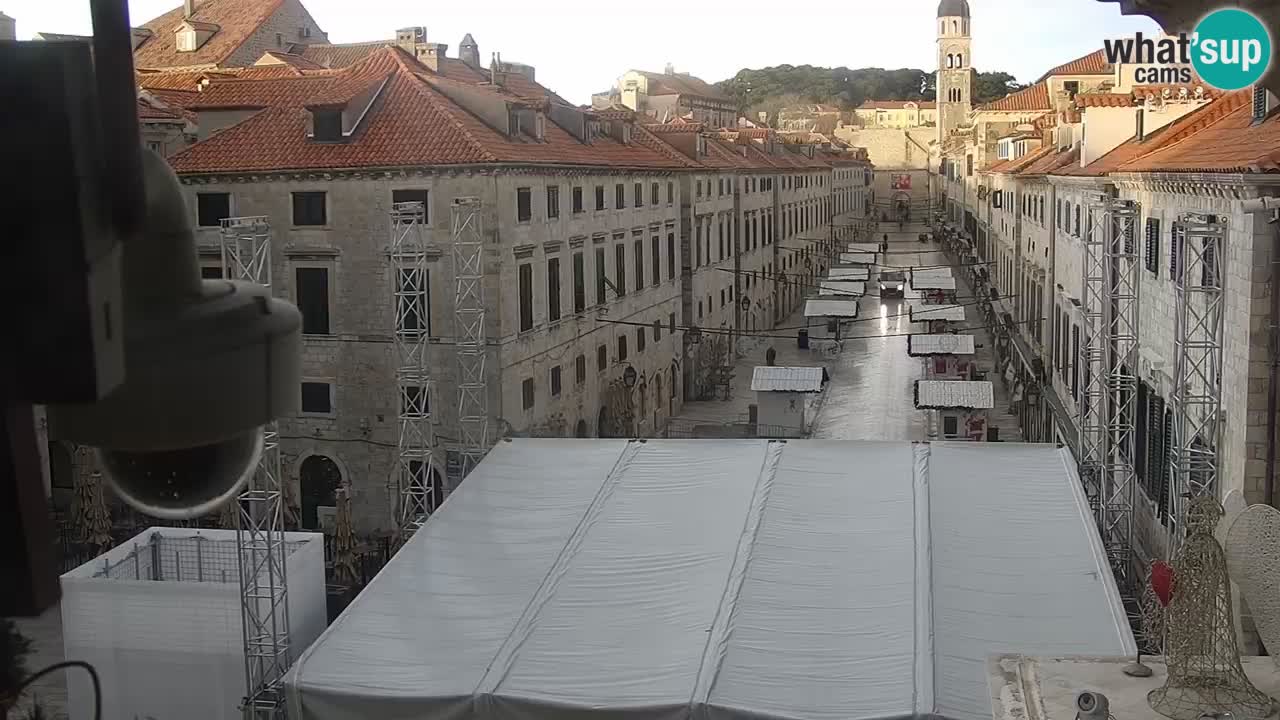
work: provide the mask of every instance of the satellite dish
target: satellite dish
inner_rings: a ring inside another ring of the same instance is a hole
[[[1229,575],[1239,588],[1251,612],[1255,626],[1264,646],[1268,648],[1280,648],[1280,511],[1266,505],[1253,505],[1240,512],[1226,533],[1225,553]],[[1272,655],[1273,661],[1280,663],[1280,656]]]

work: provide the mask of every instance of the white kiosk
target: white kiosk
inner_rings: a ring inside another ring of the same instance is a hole
[[[835,280],[842,280],[865,281],[869,280],[870,272],[869,268],[858,266],[850,266],[848,267],[833,267],[828,272],[828,279]]]
[[[859,252],[843,252],[839,254],[838,263],[842,265],[874,265],[877,260],[877,256],[876,252],[857,251]]]
[[[757,394],[757,437],[777,437],[798,438],[803,436],[806,427],[805,408],[807,397],[822,390],[829,376],[823,367],[792,367],[758,366],[754,368],[750,389]]]
[[[921,296],[923,304],[934,305],[939,305],[947,303],[954,303],[956,284],[954,277],[932,276],[915,276],[914,271],[910,284],[910,288]]]
[[[908,335],[907,350],[909,357],[923,358],[925,362],[925,377],[931,379],[972,379],[973,368],[972,357],[975,352],[974,335],[962,334],[943,333]]]
[[[829,278],[819,281],[819,296],[834,296],[859,297],[865,294],[865,282],[850,280],[843,278]]]
[[[858,316],[858,299],[853,297],[823,296],[806,300],[804,312],[807,327],[805,331],[810,340],[815,341],[812,347],[828,354],[838,352],[840,340],[846,335],[852,320]]]
[[[917,380],[914,389],[914,403],[916,408],[930,412],[929,439],[966,440],[985,441],[987,421],[986,412],[994,407],[994,394],[992,382],[986,381],[933,380]]]

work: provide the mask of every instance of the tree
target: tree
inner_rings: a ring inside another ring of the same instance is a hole
[[[912,68],[893,69],[801,66],[782,65],[773,67],[740,70],[735,76],[716,84],[720,89],[735,100],[740,112],[762,110],[769,113],[771,122],[782,107],[803,103],[820,103],[835,104],[846,110],[854,108],[867,100],[899,100],[928,101],[936,98],[936,73]],[[1021,88],[1010,74],[1003,72],[977,74],[975,93],[975,102],[988,102]]]

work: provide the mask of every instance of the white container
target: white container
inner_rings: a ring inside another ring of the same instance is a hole
[[[242,717],[239,707],[245,693],[241,604],[234,530],[159,528],[148,529],[131,540],[63,575],[61,611],[65,658],[91,662],[100,676],[103,695],[103,718],[139,719],[232,720]],[[285,533],[286,569],[292,657],[296,658],[327,626],[323,538],[319,533]],[[92,717],[93,692],[86,673],[68,672],[67,709],[72,720]]]

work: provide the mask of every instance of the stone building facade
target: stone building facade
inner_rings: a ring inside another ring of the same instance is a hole
[[[1100,218],[1103,194],[1132,203],[1137,218],[1125,241],[1134,253],[1138,325],[1133,422],[1136,472],[1134,556],[1137,562],[1165,556],[1177,525],[1180,488],[1170,463],[1172,395],[1178,357],[1175,321],[1178,307],[1171,272],[1184,261],[1181,229],[1195,213],[1212,216],[1224,232],[1223,257],[1217,259],[1224,291],[1221,431],[1216,449],[1220,461],[1219,494],[1240,490],[1248,502],[1271,502],[1277,471],[1266,462],[1279,438],[1269,434],[1268,400],[1275,389],[1272,297],[1277,287],[1269,267],[1278,241],[1268,217],[1244,211],[1247,200],[1276,193],[1273,164],[1266,154],[1280,137],[1275,98],[1260,90],[1223,93],[1206,86],[1148,87],[1133,85],[1131,68],[1108,66],[1099,51],[1053,69],[1031,88],[976,110],[940,147],[937,184],[945,218],[988,272],[996,316],[1007,314],[1010,365],[1006,377],[1017,378],[1040,402],[1016,408],[1028,439],[1063,442],[1078,452],[1079,414],[1090,369],[1082,366],[1081,349],[1085,331],[1084,242]]]
[[[220,222],[231,217],[265,216],[272,228],[272,287],[304,311],[302,412],[280,422],[287,495],[301,503],[301,524],[312,527],[338,484],[351,487],[356,527],[363,533],[390,530],[400,490],[396,455],[401,407],[394,339],[398,306],[407,289],[388,256],[399,228],[392,220],[394,203],[424,202],[418,228],[428,249],[427,276],[410,290],[427,337],[432,386],[430,404],[442,487],[455,481],[458,420],[453,202],[476,197],[483,229],[487,398],[491,435],[638,436],[657,435],[694,389],[701,357],[690,353],[689,328],[716,330],[731,354],[744,338],[771,328],[786,306],[774,238],[847,234],[849,227],[834,228],[834,171],[867,168],[865,153],[795,144],[692,125],[662,127],[631,111],[586,112],[558,103],[554,94],[527,78],[503,84],[440,52],[423,57],[395,42],[363,49],[342,69],[315,68],[293,59],[233,74],[235,82],[205,75],[182,109],[196,118],[202,140],[172,157],[196,220],[206,278],[220,275]],[[850,173],[841,175],[848,214],[862,215]],[[810,280],[820,272],[834,243],[828,242],[805,268]],[[696,297],[704,304],[702,318],[687,312]]]

